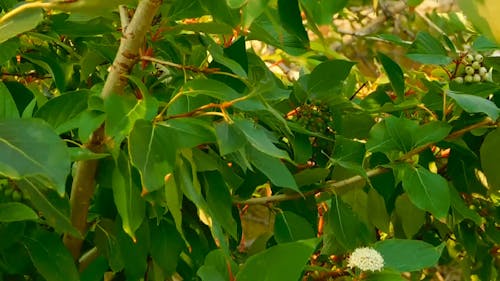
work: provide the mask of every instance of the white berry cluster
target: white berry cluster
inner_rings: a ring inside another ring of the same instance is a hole
[[[463,63],[464,67],[463,71],[459,75],[461,76],[454,77],[454,81],[461,84],[465,82],[467,83],[487,81],[491,80],[490,73],[483,63],[484,59],[483,55],[479,54],[467,54],[463,59]]]
[[[384,265],[384,260],[382,256],[379,252],[372,248],[366,247],[362,247],[364,248],[359,248],[355,249],[348,259],[348,267],[352,268],[356,267],[363,271],[379,271],[383,269]]]

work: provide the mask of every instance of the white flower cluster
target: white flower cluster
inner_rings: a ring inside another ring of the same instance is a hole
[[[356,267],[364,271],[379,271],[383,269],[384,265],[384,260],[379,252],[372,248],[365,247],[363,248],[358,248],[354,250],[354,251],[348,259],[348,267],[352,268]]]

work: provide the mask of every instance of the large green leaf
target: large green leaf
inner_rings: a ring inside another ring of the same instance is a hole
[[[312,238],[316,235],[312,226],[305,218],[298,215],[292,212],[288,211],[283,211],[276,214],[275,222],[274,227],[274,234],[275,238],[278,243],[285,243]]]
[[[253,281],[257,280],[262,281],[289,280],[299,280],[302,274],[303,269],[311,254],[315,251],[318,240],[316,239],[311,239],[280,244],[270,248],[265,251],[250,257],[242,266],[236,276],[236,280],[241,281]]]
[[[391,239],[378,242],[373,247],[380,252],[384,259],[384,267],[390,268],[401,272],[412,271],[416,271],[436,265],[443,249],[445,245],[443,244],[435,247],[432,245],[422,241],[414,240]]]
[[[452,59],[448,56],[446,50],[441,42],[430,34],[426,32],[419,32],[416,37],[407,56],[412,59],[423,64],[434,64],[445,65],[451,63]]]
[[[4,223],[9,222],[28,220],[37,220],[38,216],[32,209],[24,204],[16,202],[9,202],[7,203],[0,203],[0,222]]]
[[[124,231],[135,240],[135,232],[141,224],[145,216],[145,202],[140,195],[140,188],[135,183],[133,177],[133,170],[126,156],[122,152],[116,161],[116,165],[112,174],[112,185],[114,202],[122,220],[122,226]]]
[[[56,56],[54,52],[48,52],[46,51],[38,54],[32,53],[34,54],[24,54],[23,57],[28,60],[32,63],[39,66],[44,69],[49,73],[50,73],[58,90],[62,92],[66,89],[66,67],[64,63]]]
[[[60,238],[56,233],[44,231],[40,231],[34,235],[27,237],[23,241],[33,263],[37,270],[46,280],[57,281],[80,281],[79,275],[72,257],[65,246],[63,244]]]
[[[224,281],[234,279],[234,275],[238,272],[238,266],[224,251],[220,249],[216,249],[208,253],[206,257],[203,266],[200,267],[197,274],[203,281]]]
[[[355,63],[343,60],[331,60],[322,63],[314,68],[309,77],[307,84],[307,91],[310,97],[314,99],[319,99],[324,101],[328,101],[337,95],[340,94],[344,84],[343,83],[348,76]]]
[[[263,127],[247,119],[237,119],[234,123],[236,127],[241,131],[246,138],[250,145],[259,151],[263,153],[273,157],[285,159],[289,159],[288,154],[284,151],[277,148],[272,142],[276,140],[270,139],[271,133]]]
[[[61,194],[65,194],[65,188],[66,178],[69,173],[70,165],[70,157],[65,144],[47,123],[39,119],[12,119],[0,121],[0,174],[16,179],[31,176],[39,176],[45,179],[44,184],[48,187],[55,189]]]
[[[461,10],[465,13],[470,21],[485,35],[492,39],[495,39],[497,43],[500,43],[500,21],[498,17],[500,13],[500,8],[495,0],[470,1],[468,0],[458,0]]]
[[[182,90],[182,94],[189,96],[206,95],[217,99],[225,101],[229,101],[239,97],[241,97],[241,95],[233,89],[227,85],[223,83],[216,80],[210,79],[195,79],[189,81],[183,85]]]
[[[62,198],[57,195],[55,191],[48,190],[44,190],[44,188],[36,178],[26,178],[17,182],[18,186],[30,199],[31,203],[35,209],[43,214],[44,223],[45,222],[59,233],[68,233],[75,237],[80,237],[82,236],[73,226],[70,219],[69,202],[68,198]]]
[[[229,188],[225,182],[223,177],[217,172],[206,172],[204,176],[206,189],[206,199],[211,213],[214,219],[218,221],[222,226],[233,238],[237,239],[237,225],[235,220],[232,215],[232,201],[231,194]]]
[[[300,191],[298,187],[292,174],[281,160],[277,158],[268,155],[254,148],[248,147],[248,156],[251,163],[259,170],[265,175],[266,175],[273,184],[277,186],[290,188],[296,191]]]
[[[12,119],[19,118],[19,113],[15,102],[10,93],[8,89],[5,85],[4,83],[0,82],[0,120],[7,119]]]
[[[482,169],[485,174],[487,178],[488,183],[490,187],[496,190],[500,190],[500,175],[498,167],[498,162],[500,158],[500,151],[499,147],[500,143],[500,128],[497,129],[489,133],[484,140],[480,150],[481,162]]]
[[[220,122],[215,125],[215,129],[217,137],[217,142],[219,147],[220,153],[223,156],[236,151],[240,149],[245,146],[246,141],[245,137],[239,129],[237,129],[233,123],[224,122]]]
[[[450,197],[448,184],[446,180],[441,176],[421,167],[416,167],[416,168],[406,165],[402,169],[403,174],[402,181],[403,187],[413,204],[421,209],[429,212],[438,218],[444,218],[448,213],[450,205]]]
[[[400,99],[404,98],[405,85],[404,76],[403,72],[399,65],[389,57],[382,53],[378,53],[378,57],[383,66],[386,73],[390,81],[392,87]]]
[[[408,152],[417,147],[442,140],[448,135],[451,130],[451,126],[445,123],[439,121],[435,121],[422,125],[412,120],[391,116],[384,119],[384,121],[373,126],[370,132],[370,136],[366,145],[368,150],[374,152],[382,152],[387,153],[395,150],[399,151]]]
[[[269,0],[249,0],[251,1],[246,1],[246,5],[242,7],[242,23],[244,28],[248,28],[256,18],[257,18],[264,12],[267,7]]]
[[[298,0],[278,0],[278,10],[281,22],[283,26],[289,33],[294,35],[299,38],[300,41],[304,42],[304,46],[309,44],[309,38],[307,33],[304,27],[299,6]]]
[[[53,127],[56,133],[61,134],[75,128],[79,127],[80,121],[79,116],[88,106],[87,100],[89,95],[88,91],[83,90],[65,94],[51,99],[47,102],[35,113],[35,117],[43,119]]]
[[[8,18],[4,16],[0,18],[0,43],[1,43],[17,35],[35,28],[43,19],[43,14],[41,9],[28,9],[16,14],[10,14]]]
[[[151,255],[153,259],[163,270],[168,275],[173,274],[176,270],[179,259],[179,256],[185,247],[184,242],[181,236],[174,225],[166,221],[162,221],[157,225],[151,224]]]
[[[349,205],[344,202],[338,197],[334,197],[331,201],[331,207],[327,214],[327,222],[325,232],[334,236],[336,241],[339,243],[344,250],[352,250],[356,248],[367,244],[371,242],[375,239],[375,232],[367,226],[353,210]]]
[[[395,204],[395,208],[394,212],[396,220],[396,223],[400,223],[402,227],[403,231],[407,238],[412,238],[419,230],[423,225],[425,223],[426,215],[425,211],[418,208],[411,202],[407,194],[403,194],[396,199]]]
[[[455,93],[451,91],[447,91],[447,95],[455,100],[457,104],[467,112],[470,113],[484,113],[490,117],[494,120],[498,119],[500,113],[500,109],[491,101],[484,98],[478,96],[458,93]]]

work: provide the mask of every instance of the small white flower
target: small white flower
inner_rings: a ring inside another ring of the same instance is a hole
[[[357,267],[363,271],[380,271],[384,266],[384,260],[379,252],[372,248],[365,247],[363,248],[358,248],[354,250],[354,251],[348,259],[348,267],[352,268]]]

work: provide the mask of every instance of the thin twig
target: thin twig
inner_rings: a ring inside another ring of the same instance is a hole
[[[198,73],[212,74],[217,72],[221,70],[217,68],[200,68],[195,66],[187,65],[183,65],[171,62],[148,56],[141,56],[141,60],[143,60],[153,62],[167,66],[183,70],[187,70]]]

